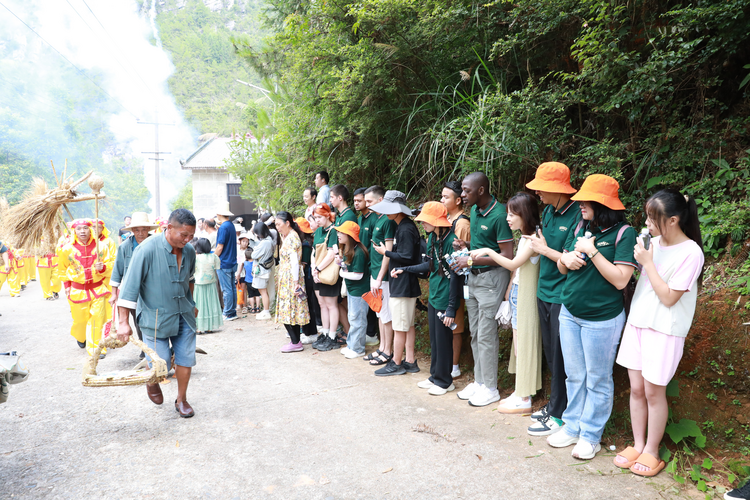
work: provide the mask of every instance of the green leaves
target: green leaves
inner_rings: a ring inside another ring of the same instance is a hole
[[[665,431],[675,444],[679,444],[684,438],[691,437],[695,438],[696,445],[700,448],[705,447],[705,437],[695,421],[682,418],[679,423],[671,423],[667,426]]]

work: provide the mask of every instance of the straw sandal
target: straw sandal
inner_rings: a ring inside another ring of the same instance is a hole
[[[634,465],[630,467],[630,471],[634,474],[645,477],[652,477],[658,474],[666,466],[665,462],[647,453],[642,453],[636,461]],[[650,471],[643,471],[634,469],[636,463],[650,468]]]
[[[614,465],[620,468],[624,469],[628,469],[635,464],[637,460],[641,454],[637,450],[629,446],[616,454],[624,458],[628,461],[623,463],[616,461],[617,456],[613,461]]]

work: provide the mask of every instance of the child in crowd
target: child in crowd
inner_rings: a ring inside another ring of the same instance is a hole
[[[427,274],[429,281],[428,316],[431,354],[430,377],[416,384],[419,388],[427,389],[429,394],[439,396],[454,390],[455,386],[452,382],[453,340],[452,325],[455,329],[456,311],[459,305],[463,280],[459,280],[455,273],[445,261],[444,256],[451,253],[455,236],[444,205],[437,202],[426,202],[415,220],[421,222],[425,231],[428,235],[426,261],[417,265],[394,269],[391,276],[396,277],[404,271],[415,274]]]
[[[196,334],[209,333],[218,329],[223,325],[222,308],[219,301],[220,287],[219,289],[217,272],[220,268],[219,258],[211,250],[211,242],[205,238],[200,238],[195,245],[196,254],[194,295],[195,306],[198,310],[198,315],[196,319]]]
[[[238,267],[236,279],[238,291],[238,297],[237,312],[245,314],[248,313],[249,306],[248,295],[247,282],[244,265],[245,257],[245,252],[248,247],[249,241],[249,235],[246,231],[242,231],[238,234],[237,251],[237,261]],[[240,292],[242,292],[242,299],[240,301]]]
[[[340,276],[346,281],[347,293],[349,330],[346,341],[347,347],[341,349],[341,353],[348,359],[364,356],[367,324],[368,303],[361,296],[369,291],[369,274],[365,274],[369,268],[369,253],[359,240],[360,226],[351,220],[347,220],[335,228],[338,236],[338,246],[339,252],[335,259],[336,264],[341,267]]]
[[[258,290],[252,286],[253,280],[253,265],[254,263],[252,257],[253,249],[249,248],[244,251],[245,260],[243,264],[245,275],[243,279],[245,283],[246,292],[247,312],[254,314],[260,313],[262,309],[260,305],[260,294]]]
[[[616,363],[628,369],[631,384],[630,407],[634,445],[618,453],[614,460],[616,466],[630,469],[634,474],[650,477],[659,473],[666,465],[659,457],[659,448],[666,426],[668,415],[666,387],[674,375],[682,356],[685,340],[691,325],[697,301],[698,281],[704,262],[700,228],[695,200],[674,190],[668,189],[657,192],[646,203],[646,225],[652,239],[641,237],[634,248],[635,258],[643,268],[635,291]]]
[[[253,227],[253,232],[256,236],[258,240],[252,254],[252,258],[254,262],[253,271],[254,273],[252,286],[258,290],[262,299],[263,311],[255,317],[259,320],[271,320],[269,293],[268,288],[274,266],[274,248],[275,244],[268,227],[262,222],[257,222]]]
[[[515,257],[511,260],[490,249],[484,248],[471,251],[471,259],[487,256],[513,273],[509,294],[512,314],[513,344],[508,367],[509,373],[516,373],[515,390],[509,397],[500,401],[498,412],[508,414],[530,413],[532,398],[542,386],[541,368],[542,358],[542,347],[536,296],[539,273],[539,255],[532,250],[530,241],[524,237],[519,240]],[[539,208],[535,199],[527,193],[520,192],[510,198],[506,206],[507,212],[507,221],[511,230],[518,230],[525,236],[534,234],[539,225]]]
[[[566,277],[561,296],[562,306],[559,318],[560,326],[560,338],[565,366],[568,403],[562,418],[564,425],[561,431],[547,436],[549,446],[560,448],[575,445],[571,453],[574,458],[591,460],[601,448],[600,439],[613,407],[614,385],[612,371],[625,318],[622,289],[626,287],[637,265],[632,252],[637,239],[635,231],[625,223],[625,208],[618,197],[619,185],[615,179],[601,174],[595,174],[586,178],[580,191],[570,199],[580,202],[582,222],[570,233],[557,267]]]

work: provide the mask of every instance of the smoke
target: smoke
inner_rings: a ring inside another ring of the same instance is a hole
[[[167,203],[184,183],[187,175],[180,168],[178,159],[187,157],[196,147],[197,132],[186,123],[168,89],[167,80],[174,70],[171,60],[161,47],[156,28],[154,0],[144,2],[101,0],[0,0],[9,9],[46,40],[49,45],[0,5],[0,141],[36,158],[53,159],[57,165],[75,154],[76,145],[86,140],[79,131],[106,128],[114,137],[114,144],[101,144],[102,162],[108,162],[115,158],[132,158],[144,166],[147,186],[152,194],[150,205],[154,209],[154,161],[148,160],[156,150],[154,126],[139,122],[158,122],[166,125],[159,127],[159,151],[170,152],[161,163],[161,214],[165,215]],[[80,127],[74,130],[64,124],[72,118]]]

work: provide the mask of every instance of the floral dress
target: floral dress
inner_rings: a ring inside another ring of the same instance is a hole
[[[302,244],[296,231],[292,230],[283,241],[280,252],[280,262],[276,271],[277,275],[276,320],[280,323],[291,325],[305,325],[309,323],[310,318],[307,300],[301,300],[295,294],[295,288],[292,270],[292,260],[297,261],[299,282],[304,284],[304,276],[301,262]]]

